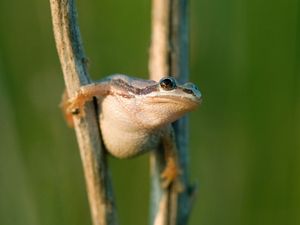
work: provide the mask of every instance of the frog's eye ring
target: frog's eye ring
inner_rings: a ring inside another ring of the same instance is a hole
[[[175,79],[171,77],[166,77],[168,78],[162,78],[159,83],[162,89],[168,91],[172,90],[176,88],[176,83]]]

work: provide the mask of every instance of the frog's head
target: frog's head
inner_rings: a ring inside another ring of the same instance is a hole
[[[202,100],[202,96],[199,90],[195,84],[191,83],[179,84],[175,78],[171,77],[163,77],[160,81],[146,87],[143,92],[136,96],[136,104],[139,111],[138,114],[139,119],[145,126],[154,127],[158,127],[163,126],[169,123],[173,122],[183,116],[184,114],[193,110],[200,104]]]

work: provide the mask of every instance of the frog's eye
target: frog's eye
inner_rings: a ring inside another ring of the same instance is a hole
[[[167,78],[162,78],[159,83],[162,89],[167,90],[167,91],[172,90],[176,88],[176,82],[174,78],[169,77]]]

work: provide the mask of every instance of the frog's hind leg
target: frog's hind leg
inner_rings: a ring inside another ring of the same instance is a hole
[[[161,178],[163,179],[163,183],[162,184],[164,188],[168,188],[173,182],[175,185],[177,190],[180,192],[184,190],[183,184],[180,179],[181,172],[179,163],[178,158],[178,152],[176,144],[174,129],[170,126],[170,128],[163,137],[162,140],[166,162],[166,166],[165,168],[161,174]]]

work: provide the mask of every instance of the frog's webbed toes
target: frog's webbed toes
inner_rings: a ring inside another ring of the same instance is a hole
[[[70,101],[67,109],[67,113],[74,116],[83,117],[84,115],[83,104],[78,104],[78,102],[74,101],[76,102]]]
[[[80,89],[79,91],[77,91],[75,96],[69,99],[67,105],[68,103],[67,109],[68,113],[81,117],[85,116],[84,115],[84,109],[83,111],[84,105],[87,100],[85,96],[81,91]]]

